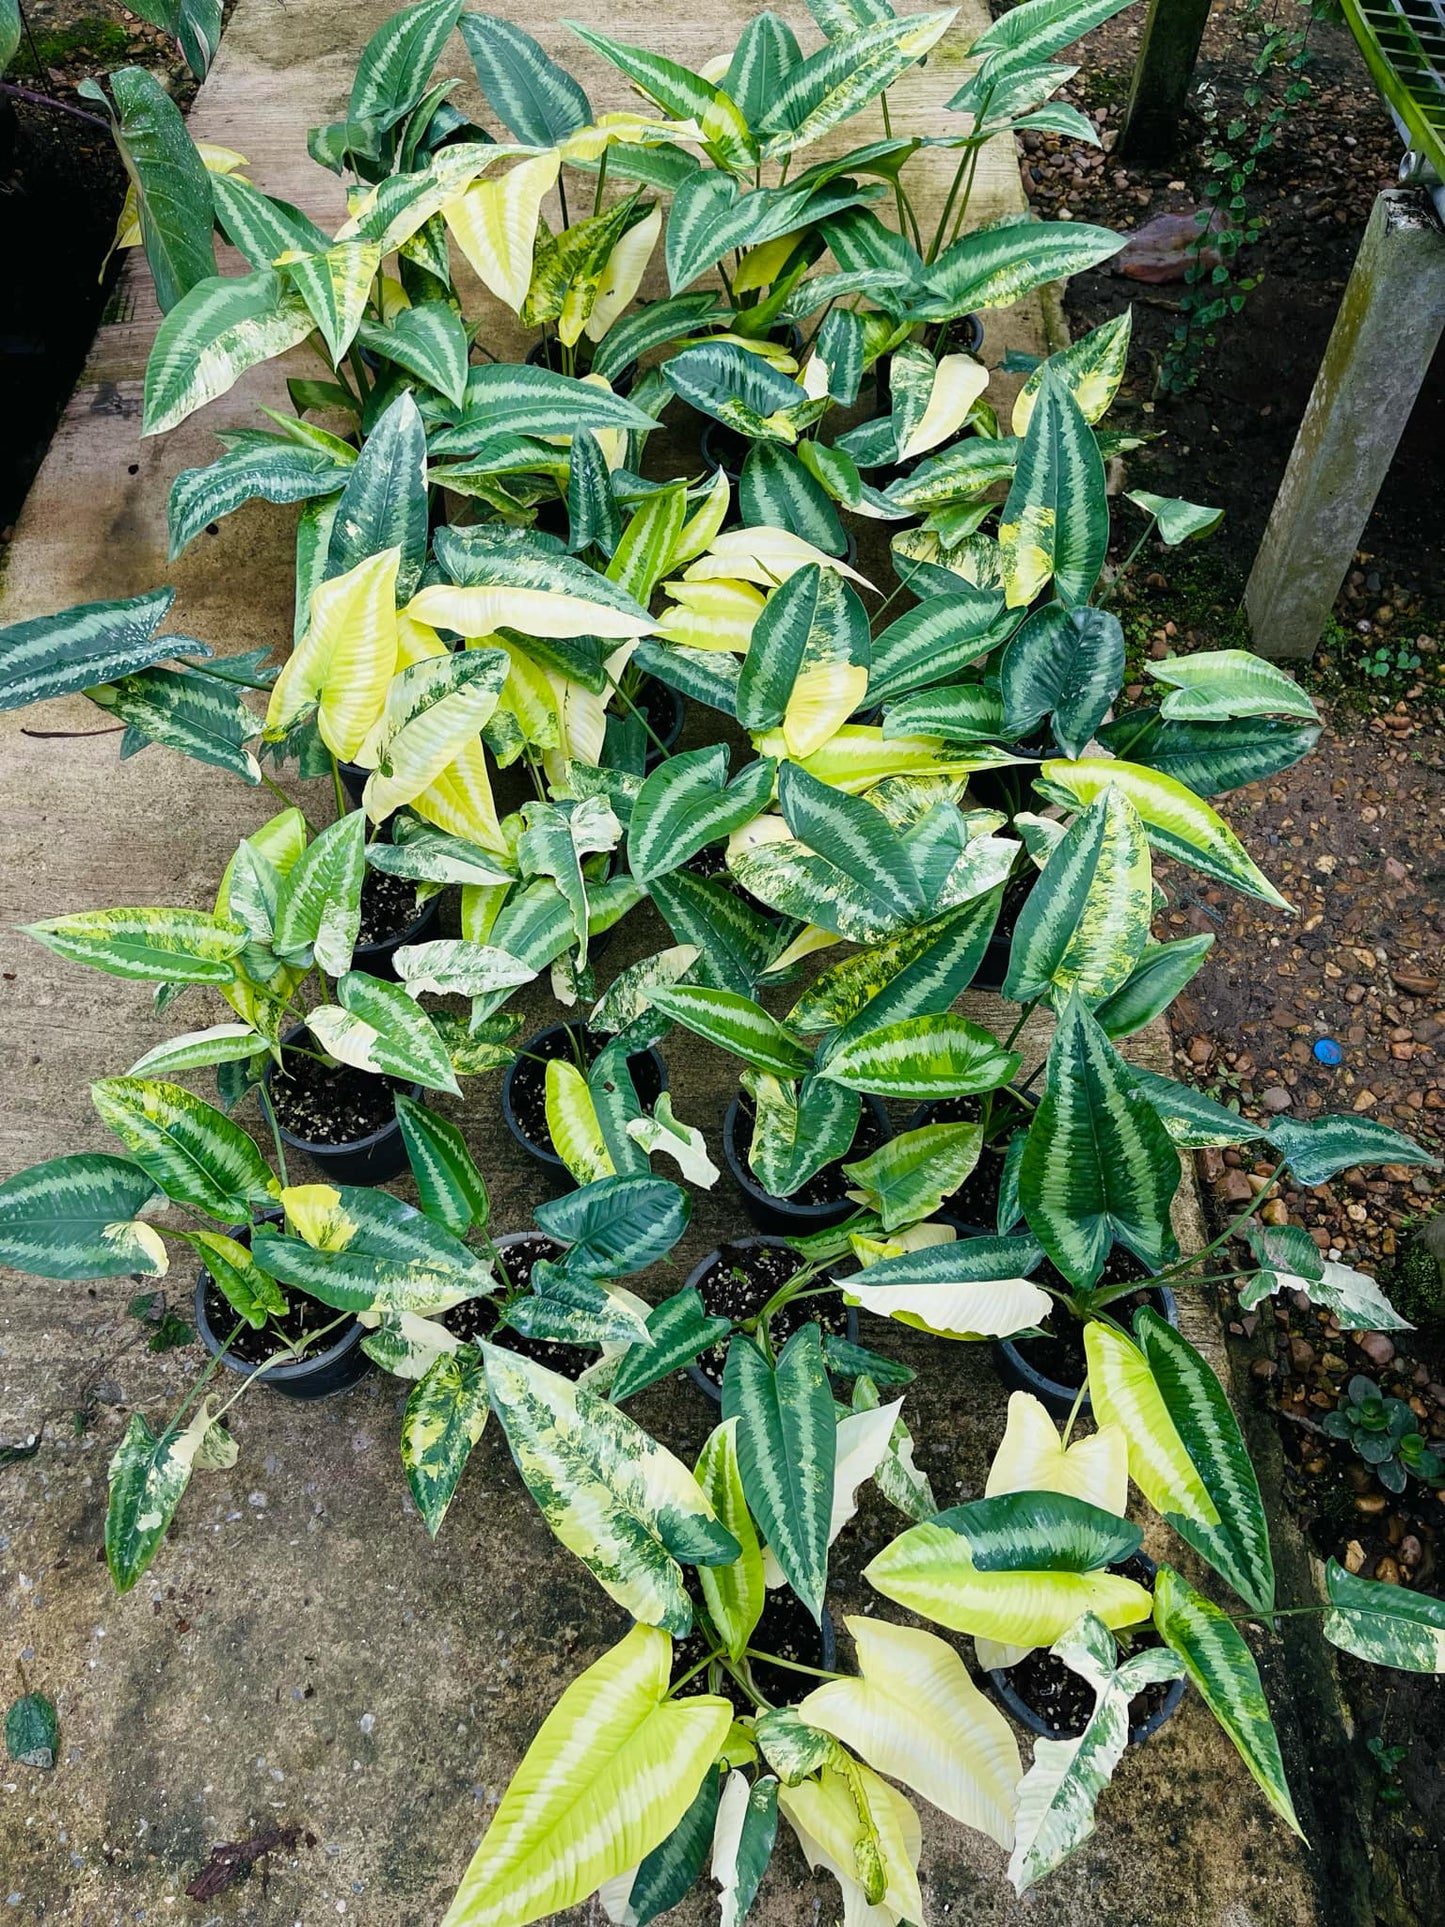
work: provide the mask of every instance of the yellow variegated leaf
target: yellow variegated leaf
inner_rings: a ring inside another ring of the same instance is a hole
[[[479,732],[495,709],[508,670],[503,651],[468,651],[415,664],[393,677],[382,715],[355,760],[373,771],[366,784],[363,804],[372,820],[378,823],[425,791],[469,744],[477,745]]]
[[[679,568],[705,551],[714,540],[726,521],[731,501],[731,484],[725,470],[719,467],[700,507],[686,520],[675,545],[660,573]]]
[[[846,1299],[868,1311],[936,1335],[963,1340],[1007,1337],[1040,1323],[1049,1314],[1053,1302],[1043,1290],[1024,1277],[978,1283],[901,1285],[865,1288]]]
[[[400,671],[424,660],[436,659],[449,653],[436,630],[428,624],[403,611],[398,614],[396,670]]]
[[[798,1716],[809,1726],[833,1736],[891,1780],[899,1781],[959,1822],[985,1832],[1007,1850],[1012,1845],[1017,1792],[1022,1773],[1017,1745],[1008,1722],[972,1681],[954,1649],[931,1633],[856,1615],[844,1621],[855,1643],[859,1677],[834,1680],[814,1690],[797,1706]]]
[[[1111,1630],[1148,1619],[1153,1605],[1149,1591],[1132,1580],[1106,1571],[976,1569],[964,1535],[932,1522],[914,1526],[889,1545],[866,1567],[864,1576],[883,1596],[951,1630],[1022,1647],[1051,1646],[1083,1613],[1093,1611]]]
[[[567,1689],[543,1723],[504,1796],[443,1922],[443,1927],[521,1927],[570,1908],[610,1879],[638,1865],[678,1825],[725,1739],[734,1716],[728,1700],[700,1695],[667,1699],[673,1644],[665,1632],[639,1624]]]
[[[543,200],[555,183],[560,167],[560,156],[555,148],[520,163],[499,180],[477,180],[441,209],[448,227],[478,277],[490,291],[520,315],[531,282],[534,244]]]
[[[555,1057],[547,1062],[545,1077],[545,1106],[547,1125],[553,1148],[581,1186],[616,1173],[587,1082],[575,1065]]]
[[[835,945],[841,940],[837,934],[815,924],[807,924],[773,962],[769,969],[777,974],[785,971],[808,956]],[[782,836],[788,836],[787,826],[780,817],[754,820],[779,825]],[[750,826],[745,826],[745,830],[734,834],[742,838]]]
[[[636,293],[661,233],[662,209],[658,205],[642,220],[624,234],[613,249],[602,271],[593,303],[585,324],[585,334],[594,342],[600,341]]]
[[[1219,1525],[1219,1514],[1178,1433],[1144,1355],[1128,1338],[1099,1320],[1089,1320],[1084,1328],[1090,1398],[1101,1425],[1117,1425],[1126,1437],[1130,1477],[1160,1515],[1175,1513],[1204,1526]]]
[[[1065,382],[1086,421],[1094,424],[1105,414],[1117,392],[1126,369],[1133,310],[1126,308],[1122,313],[1082,337],[1035,369],[1018,393],[1012,414],[1011,427],[1015,437],[1026,434],[1043,378],[1045,364]]]
[[[498,820],[482,744],[475,740],[466,744],[425,790],[412,799],[410,806],[417,815],[443,829],[499,854],[508,854],[507,840]]]
[[[884,738],[881,726],[848,724],[842,727],[819,749],[803,760],[804,767],[820,780],[854,795],[862,794],[887,777],[907,774],[966,775],[975,769],[999,765],[1000,755],[989,747],[983,755],[944,757],[942,739],[934,737]],[[754,739],[760,754],[782,757],[788,753],[782,731],[777,729],[759,733]]]
[[[656,624],[618,608],[566,592],[498,584],[466,586],[436,584],[420,589],[403,614],[438,628],[450,628],[468,638],[481,638],[504,626],[538,638],[569,638],[584,634],[619,639],[654,633]]]
[[[1005,1433],[996,1452],[985,1486],[985,1497],[1024,1491],[1046,1491],[1071,1496],[1123,1517],[1126,1512],[1129,1469],[1127,1437],[1119,1424],[1105,1423],[1091,1436],[1077,1438],[1065,1447],[1053,1420],[1040,1400],[1027,1393],[1014,1392],[1009,1399]]]
[[[849,1233],[849,1245],[865,1269],[885,1259],[956,1241],[957,1234],[951,1226],[933,1222],[925,1222],[907,1227],[891,1235],[868,1236],[858,1233]]]
[[[836,661],[801,670],[793,683],[781,728],[788,755],[803,761],[822,748],[862,703],[867,687],[869,674],[868,667]]]
[[[745,653],[750,643],[753,627],[767,600],[752,584],[724,578],[699,582],[679,580],[664,584],[664,591],[674,599],[658,619],[657,635],[668,642],[696,649]]]
[[[685,578],[694,582],[726,577],[750,582],[769,589],[811,563],[832,570],[872,590],[874,585],[839,558],[829,556],[790,531],[769,526],[756,526],[724,531],[714,539],[708,551],[688,566]]]
[[[770,287],[798,245],[797,233],[790,233],[748,249],[743,255],[732,281],[734,295]]]
[[[319,732],[328,749],[342,761],[353,761],[382,709],[395,667],[397,648],[395,589],[401,549],[391,548],[369,558],[347,572],[319,585],[312,594],[309,626],[274,684],[267,709],[266,730],[278,734],[315,705]]]
[[[778,1805],[792,1826],[811,1868],[831,1871],[842,1889],[847,1927],[896,1927],[896,1922],[919,1922],[925,1917],[916,1871],[921,1849],[921,1827],[910,1801],[870,1769],[850,1762],[847,1773],[827,1765],[817,1778],[779,1789]],[[876,1903],[871,1905],[863,1876],[865,1867],[876,1882]]]
[[[285,1211],[290,1229],[316,1250],[337,1251],[345,1249],[360,1228],[343,1210],[339,1191],[325,1183],[286,1187],[281,1191],[279,1201]]]
[[[712,1623],[734,1661],[741,1658],[765,1607],[765,1572],[763,1555],[743,1491],[735,1438],[739,1421],[735,1416],[715,1428],[698,1459],[695,1476],[721,1523],[731,1532],[741,1548],[739,1558],[725,1565],[698,1567],[697,1572]]]
[[[967,354],[950,354],[939,361],[925,412],[899,452],[899,461],[910,460],[953,436],[963,424],[974,404],[988,387],[989,371]]]
[[[675,121],[629,112],[612,112],[599,115],[595,122],[572,133],[557,144],[557,151],[565,163],[579,165],[599,160],[606,149],[618,142],[630,145],[654,145],[676,142],[700,142],[702,132],[695,121]]]
[[[547,750],[543,757],[545,774],[554,785],[564,780],[566,765],[570,760],[595,766],[600,763],[606,732],[605,698],[548,670],[547,675],[556,707],[558,741],[556,746]]]

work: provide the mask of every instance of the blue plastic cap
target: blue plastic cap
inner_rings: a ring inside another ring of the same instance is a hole
[[[1337,1066],[1343,1059],[1343,1049],[1334,1039],[1324,1038],[1317,1041],[1313,1047],[1313,1054],[1318,1061],[1329,1066]]]

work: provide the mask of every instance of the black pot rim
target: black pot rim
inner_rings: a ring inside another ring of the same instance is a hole
[[[365,1137],[336,1144],[319,1143],[298,1137],[277,1120],[278,1133],[287,1145],[315,1157],[319,1151],[323,1160],[330,1153],[356,1154],[371,1151],[400,1130],[400,1120],[394,1115],[390,1121]],[[281,1039],[283,1049],[304,1034],[310,1034],[305,1023],[292,1027]],[[413,1083],[405,1093],[418,1102],[422,1099],[423,1087]],[[269,1101],[275,1067],[273,1063],[266,1071],[264,1080]]]
[[[729,1239],[728,1243],[735,1249],[751,1249],[761,1246],[774,1246],[793,1251],[783,1234],[759,1232],[749,1236]],[[689,1272],[682,1289],[700,1290],[701,1281],[720,1256],[721,1245],[713,1247]],[[685,1368],[688,1378],[715,1403],[721,1405],[721,1391],[694,1361]],[[858,1343],[858,1307],[847,1306],[847,1337],[851,1343]]]
[[[997,1668],[988,1670],[987,1677],[991,1690],[1004,1707],[1027,1730],[1044,1739],[1057,1740],[1066,1737],[1051,1729],[1013,1684],[1012,1668]],[[1163,1703],[1156,1712],[1140,1723],[1129,1727],[1128,1745],[1142,1744],[1157,1732],[1177,1710],[1183,1699],[1188,1679],[1182,1676],[1170,1681]],[[1140,1551],[1135,1556],[1150,1568],[1151,1575],[1157,1574],[1157,1565],[1148,1555]]]
[[[1017,1381],[1013,1388],[1030,1392],[1056,1415],[1069,1412],[1079,1397],[1080,1387],[1070,1387],[1052,1379],[1029,1363],[1013,1339],[994,1339],[992,1343],[996,1360],[1001,1356],[1007,1363],[1006,1380]],[[1158,1295],[1166,1322],[1178,1329],[1178,1310],[1176,1298],[1169,1286],[1142,1280],[1137,1281],[1140,1289],[1148,1289]],[[1082,1412],[1092,1412],[1092,1400],[1086,1391],[1079,1406]]]
[[[379,956],[384,953],[391,953],[417,937],[428,927],[438,921],[440,910],[440,897],[432,896],[414,920],[393,935],[355,946],[352,953],[352,965],[354,969],[358,958]]]
[[[326,1350],[312,1354],[297,1362],[270,1367],[263,1375],[262,1384],[295,1385],[319,1376],[345,1355],[359,1347],[365,1331],[355,1317]],[[197,1275],[194,1298],[195,1318],[198,1332],[207,1351],[227,1369],[245,1378],[254,1376],[259,1366],[222,1352],[222,1342],[211,1323],[205,1302],[207,1286],[215,1282],[204,1264]],[[261,1213],[262,1221],[284,1221],[284,1211],[278,1210]],[[228,1226],[228,1235],[239,1240],[241,1234],[249,1232],[249,1225]]]
[[[515,1139],[531,1155],[548,1168],[566,1174],[568,1167],[552,1147],[539,1145],[526,1135],[516,1118],[512,1093],[519,1063],[541,1040],[561,1031],[588,1030],[588,1026],[579,1019],[558,1021],[533,1034],[521,1044],[503,1074],[501,1100],[504,1121]],[[656,1046],[632,1055],[653,1057],[659,1069],[661,1092],[669,1089],[666,1063]]]
[[[845,1197],[809,1205],[794,1205],[791,1200],[767,1192],[758,1183],[746,1162],[739,1156],[735,1142],[736,1122],[741,1110],[741,1097],[734,1095],[725,1114],[723,1130],[723,1148],[730,1173],[744,1194],[763,1207],[784,1217],[791,1217],[802,1227],[809,1226],[827,1228],[828,1214],[837,1212],[840,1206],[849,1202]],[[864,1093],[862,1098],[883,1128],[885,1140],[894,1135],[884,1104],[875,1095]],[[773,1242],[781,1241],[779,1234],[763,1234],[764,1241]]]

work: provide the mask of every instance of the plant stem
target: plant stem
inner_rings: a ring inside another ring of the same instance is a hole
[[[277,1160],[279,1174],[284,1189],[289,1186],[284,1147],[269,1093],[263,1082],[258,1088],[259,1099],[271,1131]]]
[[[748,1647],[745,1652],[745,1657],[750,1661],[755,1660],[820,1679],[832,1681],[846,1678],[850,1676],[791,1661],[770,1653]]]
[[[294,1345],[288,1344],[255,1366],[245,1378],[239,1388],[218,1410],[213,1422],[219,1423],[234,1404],[252,1385],[275,1365],[299,1361],[310,1346],[353,1317],[352,1313],[344,1311],[317,1330],[304,1334],[303,1339]]]
[[[263,770],[261,774],[261,782],[288,807],[300,810],[300,806],[290,797],[280,784],[273,779]],[[312,837],[315,833],[312,825],[305,815],[304,811],[300,811],[307,834]]]
[[[1158,1274],[1155,1283],[1167,1284],[1176,1276],[1184,1276],[1231,1240],[1242,1225],[1252,1217],[1263,1201],[1280,1181],[1282,1167],[1253,1198],[1243,1212],[1230,1223],[1223,1232],[1197,1253]]]
[[[559,172],[557,183],[557,192],[563,228],[570,226],[570,219],[563,175]],[[604,161],[606,151],[604,148]]]
[[[104,119],[54,98],[16,83],[0,81],[0,93],[65,114],[100,129],[109,135],[111,131],[110,123]]]
[[[931,265],[936,258],[959,190],[971,150],[965,148],[957,165],[939,220],[933,239],[925,256],[925,262]]]
[[[163,1441],[175,1435],[181,1419],[219,1368],[231,1345],[239,1335],[246,1321],[239,1319],[218,1352],[213,1356],[197,1381],[178,1406],[162,1436]]]
[[[607,177],[610,148],[604,147],[600,160],[594,198],[593,217],[596,218],[601,213],[603,194]]]
[[[1144,530],[1130,551],[1124,562],[1111,578],[1104,591],[1094,606],[1101,609],[1107,605],[1119,583],[1127,575],[1155,527],[1156,518],[1151,514]]]
[[[719,1647],[708,1654],[670,1686],[667,1697],[670,1699],[676,1696],[684,1686],[718,1659],[722,1657],[723,1649]]]
[[[331,753],[331,766],[336,810],[338,820],[348,814],[345,792],[340,772],[339,761],[335,754]]]
[[[1073,1403],[1061,1436],[1061,1448],[1067,1450],[1073,1427],[1080,1412],[1085,1398],[1088,1393],[1087,1373]]]
[[[671,753],[653,729],[640,709],[619,683],[608,674],[604,668],[604,678],[611,686],[612,690],[640,723],[644,731],[660,754],[665,758]]]

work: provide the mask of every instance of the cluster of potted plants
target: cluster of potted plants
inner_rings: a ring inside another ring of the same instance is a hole
[[[641,98],[608,114],[518,26],[427,0],[388,20],[362,54],[345,119],[311,131],[310,153],[348,181],[348,219],[334,236],[249,181],[241,156],[192,149],[173,106],[135,69],[112,77],[110,107],[134,185],[124,225],[149,256],[164,316],[145,378],[145,432],[165,432],[264,360],[304,346],[319,368],[171,492],[172,552],[248,500],[298,504],[295,635],[281,667],[161,632],[171,592],[89,605],[0,631],[0,701],[83,692],[126,725],[123,754],[156,743],[231,771],[284,806],[238,845],[209,911],[181,905],[57,914],[30,933],[66,959],[154,987],[158,1014],[192,991],[220,994],[229,1015],[168,1037],[92,1095],[125,1152],[56,1158],[0,1184],[0,1259],[46,1277],[164,1276],[177,1242],[202,1263],[195,1310],[212,1362],[159,1431],[135,1414],[112,1463],[106,1554],[123,1590],[153,1561],[193,1473],[235,1461],[225,1413],[252,1384],[309,1398],[379,1365],[410,1382],[400,1454],[419,1512],[435,1534],[490,1415],[553,1532],[637,1623],[547,1715],[455,1898],[451,1927],[523,1927],[600,1892],[610,1918],[641,1927],[709,1872],[731,1924],[750,1910],[783,1816],[859,1922],[922,1921],[916,1796],[996,1839],[1022,1892],[1086,1839],[1113,1768],[1195,1686],[1286,1825],[1298,1825],[1247,1632],[1277,1610],[1265,1507],[1227,1396],[1174,1321],[1175,1296],[1248,1237],[1242,1304],[1287,1287],[1331,1308],[1343,1329],[1402,1325],[1372,1281],[1250,1208],[1203,1252],[1181,1257],[1170,1222],[1184,1151],[1260,1139],[1303,1186],[1360,1163],[1426,1161],[1408,1139],[1358,1116],[1256,1124],[1120,1052],[1189,983],[1212,939],[1155,940],[1156,856],[1282,904],[1212,800],[1294,763],[1319,733],[1310,700],[1277,667],[1230,649],[1148,664],[1149,699],[1124,708],[1125,637],[1111,610],[1108,410],[1125,368],[1127,315],[1033,367],[1005,422],[989,398],[988,315],[1121,245],[1102,229],[966,218],[982,142],[1007,127],[1088,128],[1052,95],[1070,71],[1053,57],[1126,0],[1027,0],[988,29],[926,132],[894,130],[887,89],[940,39],[953,17],[818,0],[819,50],[766,12],[704,73],[578,27]],[[984,1498],[941,1511],[914,1462],[890,1320],[951,1343],[992,1342],[1012,1397]],[[487,1186],[461,1131],[426,1099],[500,1070],[506,1123],[557,1192],[529,1228],[494,1237]],[[1445,1608],[1330,1567],[1324,1631],[1337,1646],[1388,1666],[1443,1669]],[[846,1620],[855,1668],[842,1668],[827,1602],[829,1550],[870,1479],[907,1522],[866,1570],[881,1613]],[[645,1275],[675,1248],[719,1147],[750,1225],[659,1300]],[[674,1112],[663,1047],[682,1032],[736,1061],[739,1089],[714,1139]],[[684,1368],[721,1415],[694,1468],[637,1425],[626,1402]],[[458,260],[538,335],[524,365],[498,363],[457,290]],[[1228,1607],[1141,1553],[1129,1482],[1237,1602]],[[1135,551],[1206,535],[1216,512],[1138,493],[1125,499]],[[597,985],[596,960],[614,926],[648,898],[675,940]],[[502,139],[470,121],[432,69],[458,25]],[[980,1672],[1035,1737],[1032,1765],[953,1640],[883,1617],[884,1600],[973,1643]],[[959,158],[936,223],[910,194],[910,163],[940,144]],[[547,971],[562,1018],[524,1042],[508,1000]],[[885,136],[810,165],[806,149],[879,100]],[[648,463],[654,430],[693,414],[699,453],[676,475]],[[858,522],[890,528],[886,594],[857,565]],[[956,1010],[969,986],[997,989],[1015,1008],[994,1032]],[[286,789],[292,773],[329,779],[333,820],[315,824]],[[1030,1070],[1018,1045],[1035,1011],[1053,1015],[1048,1054]],[[678,751],[685,716],[702,707],[707,746]],[[669,293],[635,299],[659,247]],[[250,265],[216,273],[217,231]],[[275,1166],[235,1115],[254,1104]],[[383,1188],[409,1171],[416,1206]]]

